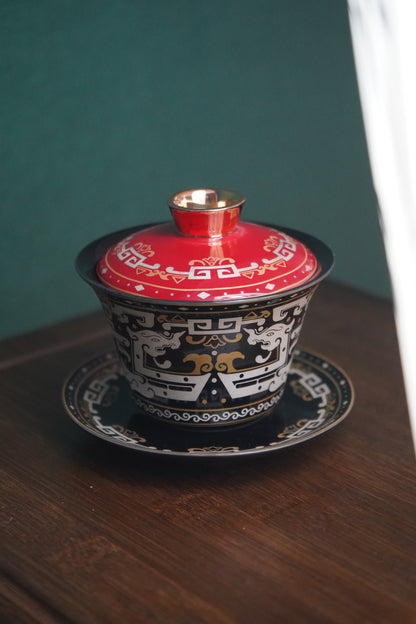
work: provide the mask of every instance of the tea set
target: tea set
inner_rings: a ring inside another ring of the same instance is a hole
[[[240,218],[245,199],[239,192],[218,188],[198,188],[180,191],[167,200],[173,219],[162,223],[140,226],[107,235],[87,245],[78,255],[76,265],[78,273],[93,289],[100,301],[112,333],[114,350],[86,363],[71,375],[64,388],[64,404],[71,417],[89,432],[124,446],[157,453],[196,455],[233,455],[272,450],[307,439],[338,423],[352,409],[353,387],[344,372],[321,357],[301,351],[296,348],[305,315],[314,292],[333,267],[333,255],[329,247],[311,235],[286,228],[244,221]]]

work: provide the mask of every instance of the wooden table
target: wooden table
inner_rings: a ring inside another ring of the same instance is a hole
[[[83,362],[112,346],[101,312],[1,343],[1,567],[1,622],[160,623],[235,623],[416,622],[416,558],[415,465],[391,306],[387,302],[329,282],[321,286],[310,307],[300,346],[324,354],[348,372],[356,391],[356,404],[347,419],[325,434],[303,444],[263,455],[202,459],[157,456],[121,448],[94,437],[72,422],[61,405],[61,387],[68,373]]]

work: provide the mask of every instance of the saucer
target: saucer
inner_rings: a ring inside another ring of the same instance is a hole
[[[120,372],[116,354],[112,352],[105,353],[85,363],[70,376],[63,388],[63,401],[66,411],[77,424],[90,433],[109,442],[143,452],[180,456],[231,456],[276,451],[308,440],[327,431],[341,422],[351,410],[355,398],[351,382],[341,369],[321,356],[306,351],[296,350],[284,393],[277,406],[266,415],[255,421],[244,425],[207,430],[180,427],[159,421],[140,411],[131,397],[127,383]]]

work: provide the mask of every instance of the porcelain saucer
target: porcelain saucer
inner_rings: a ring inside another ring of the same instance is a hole
[[[127,384],[120,372],[115,352],[107,352],[83,364],[69,378],[63,386],[63,401],[66,411],[77,424],[90,433],[109,442],[139,451],[167,455],[192,456],[232,456],[276,451],[308,440],[327,431],[341,422],[351,410],[355,398],[351,382],[341,369],[321,356],[306,351],[296,350],[283,397],[275,408],[265,416],[249,424],[206,430],[180,427],[161,422],[141,412],[131,398]]]

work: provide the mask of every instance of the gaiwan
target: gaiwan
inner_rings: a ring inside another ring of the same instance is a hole
[[[275,407],[282,395],[307,307],[316,288],[332,269],[333,255],[324,243],[307,234],[279,227],[242,221],[239,217],[246,198],[237,192],[214,188],[182,190],[168,200],[173,219],[156,225],[138,227],[108,235],[88,245],[77,257],[77,269],[98,295],[111,328],[122,371],[139,408],[159,420],[177,425],[199,427],[233,426],[259,418]]]

